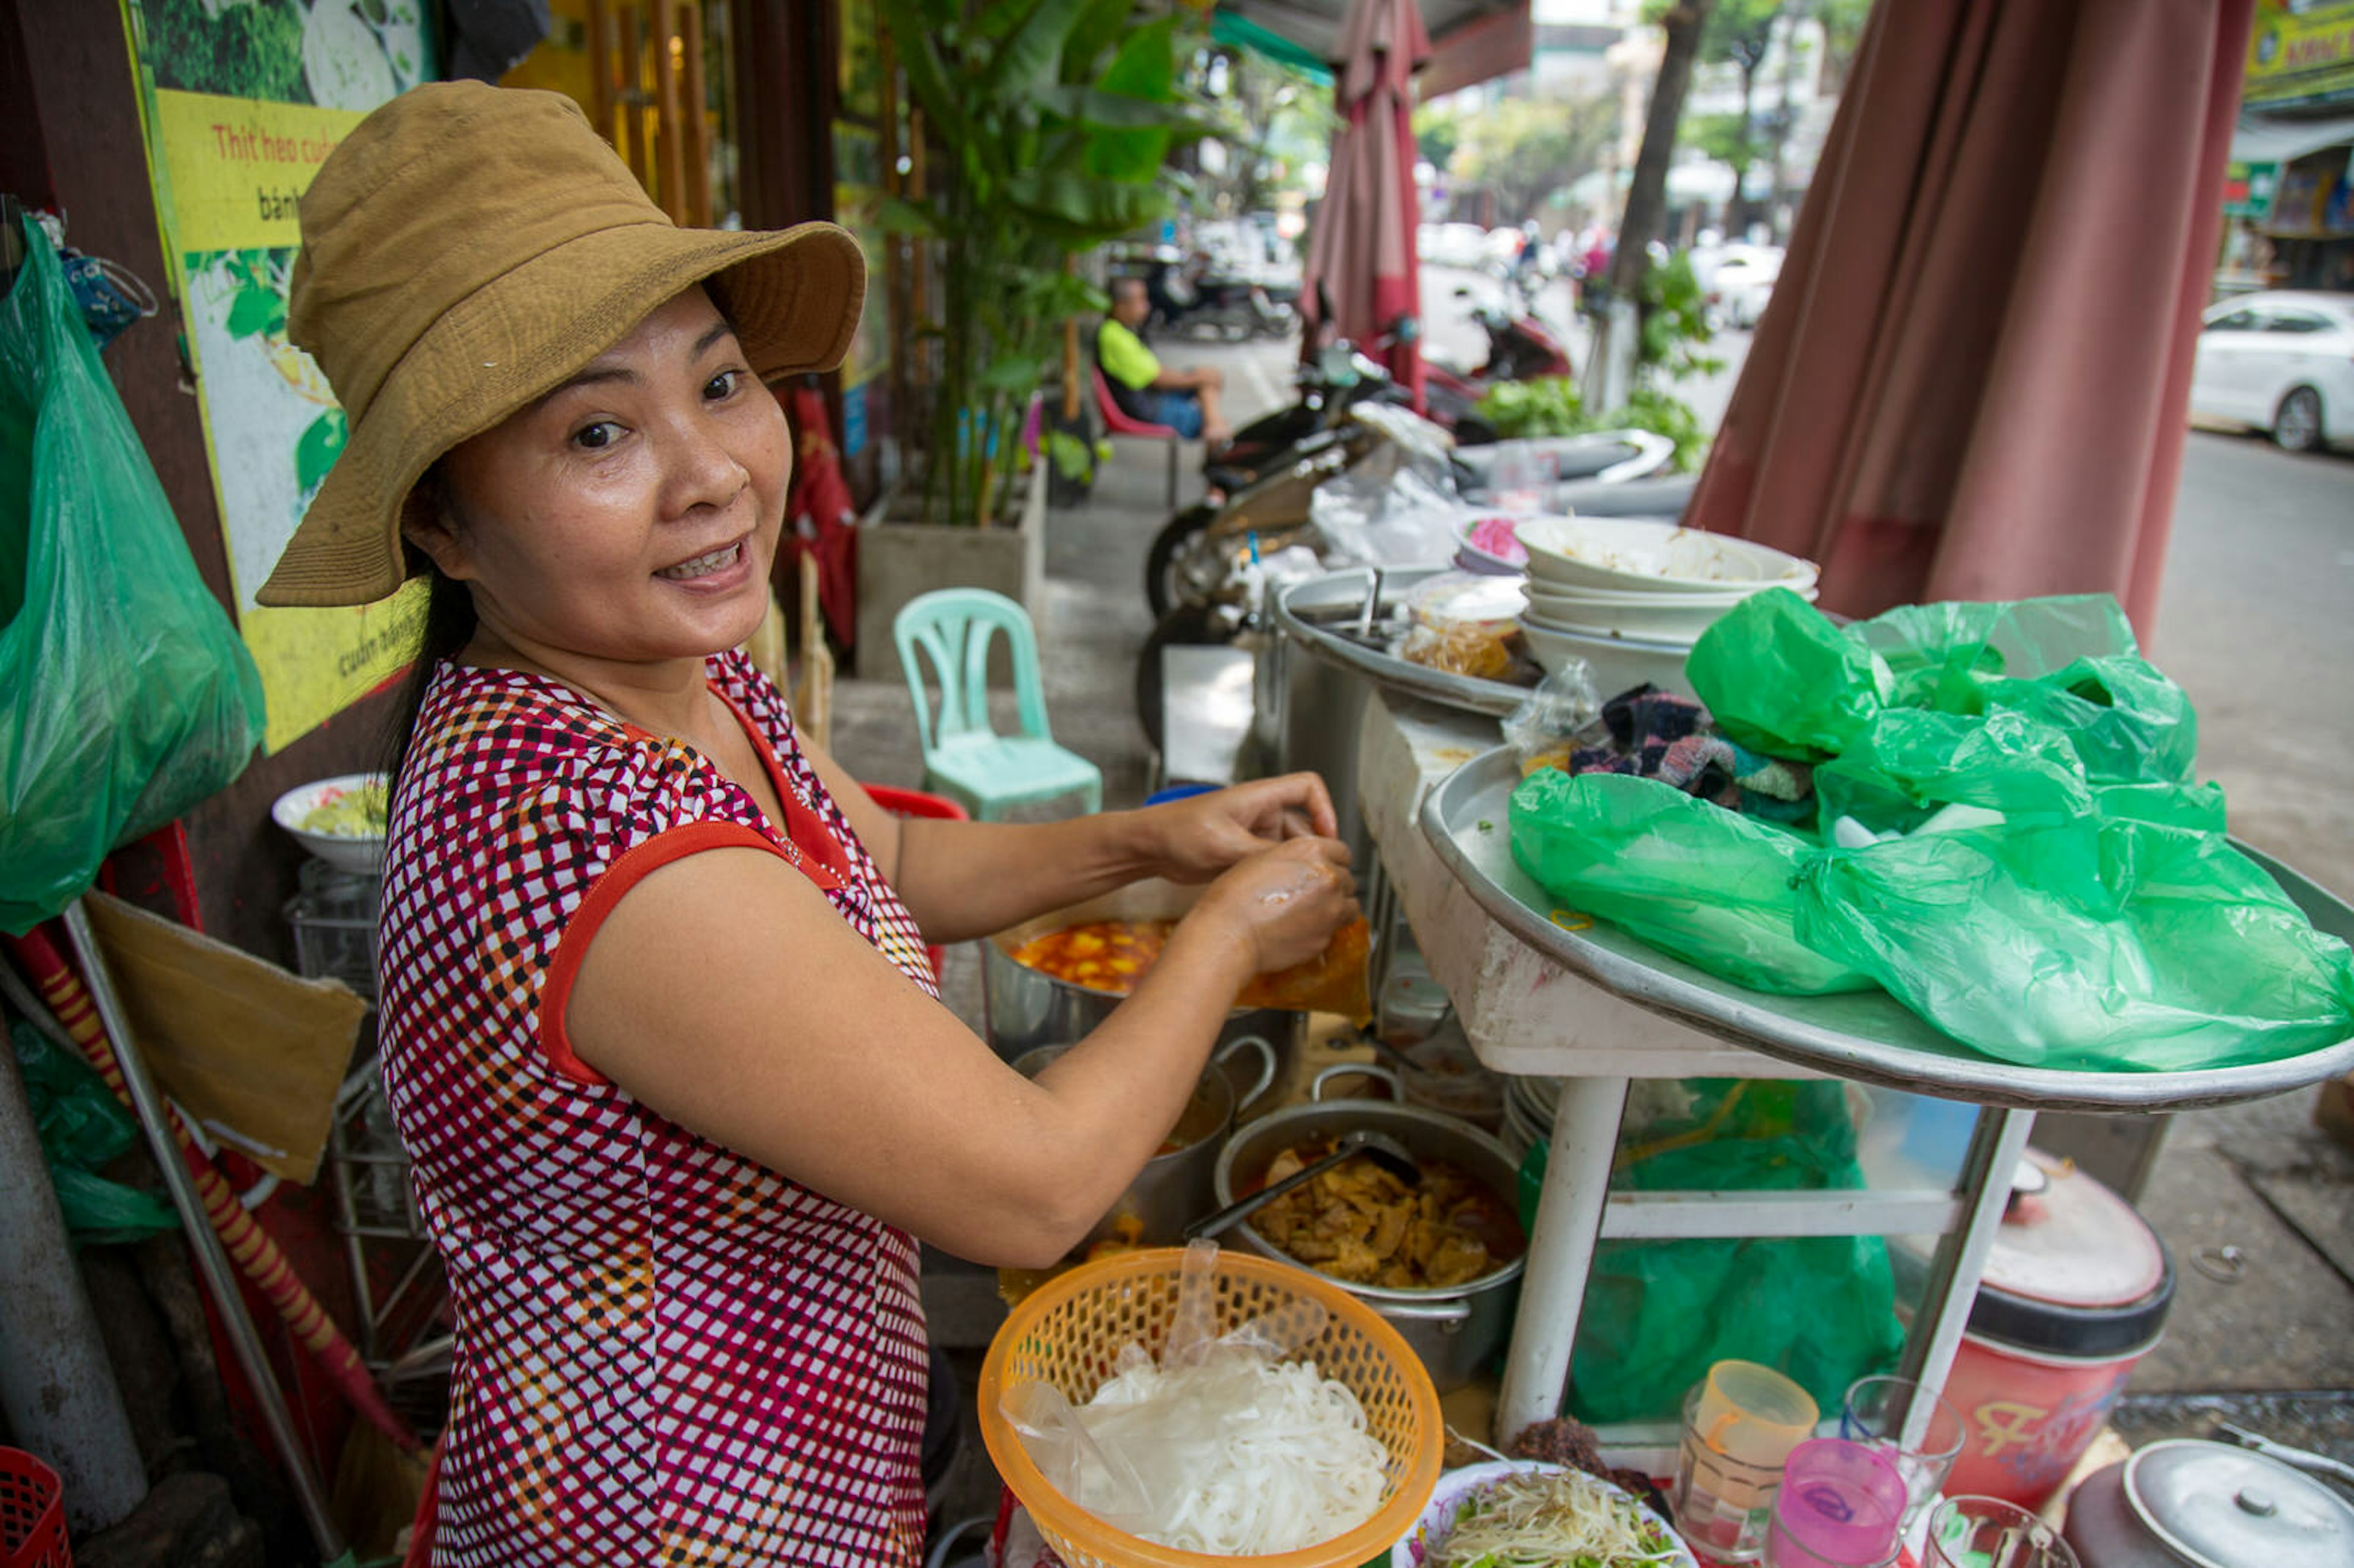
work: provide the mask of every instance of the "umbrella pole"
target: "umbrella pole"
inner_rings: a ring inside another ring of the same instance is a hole
[[[100,1020],[113,1042],[118,1068],[207,1287],[294,1490],[320,1555],[329,1568],[347,1568],[355,1561],[327,1510],[324,1489],[302,1445],[254,1326],[246,1312],[231,1265],[211,1224],[172,1134],[164,1104],[147,1073],[80,898],[61,916]]]

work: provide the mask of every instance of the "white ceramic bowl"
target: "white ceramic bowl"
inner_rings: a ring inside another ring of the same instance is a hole
[[[1690,644],[1643,641],[1556,630],[1523,619],[1521,630],[1533,658],[1549,673],[1574,658],[1584,658],[1591,668],[1597,695],[1605,700],[1646,683],[1688,696],[1695,695],[1684,672]]]
[[[1532,578],[1526,591],[1527,607],[1524,617],[1553,630],[1642,641],[1691,642],[1743,601],[1741,598],[1676,595],[1611,594],[1554,591]],[[1811,601],[1819,591],[1810,586],[1801,595]]]
[[[271,807],[271,819],[298,841],[310,853],[340,870],[366,875],[381,875],[385,844],[383,834],[350,835],[323,833],[305,829],[299,824],[310,811],[368,783],[386,781],[386,774],[376,772],[339,776],[300,786],[280,797]]]
[[[1543,514],[1492,511],[1476,514],[1458,530],[1458,559],[1466,568],[1492,573],[1522,574],[1527,570],[1527,555],[1524,546],[1514,559],[1514,553],[1494,549],[1473,541],[1474,533],[1488,532],[1490,545],[1496,542],[1493,536],[1498,530],[1509,533],[1516,542],[1520,526],[1544,519]],[[1553,516],[1550,521],[1567,522],[1566,516]]]
[[[1431,1499],[1411,1531],[1393,1548],[1390,1568],[1421,1568],[1434,1538],[1442,1542],[1460,1505],[1471,1492],[1508,1475],[1522,1472],[1558,1472],[1564,1467],[1535,1461],[1490,1461],[1442,1474]],[[1642,1510],[1661,1525],[1675,1546],[1675,1555],[1661,1561],[1670,1568],[1698,1568],[1698,1561],[1668,1522],[1646,1506]],[[1622,1496],[1627,1494],[1610,1482],[1596,1480],[1596,1484]]]
[[[1819,573],[1813,564],[1751,541],[1680,528],[1672,524],[1646,518],[1534,518],[1516,527],[1515,535],[1529,554],[1528,571],[1532,578],[1555,585],[1631,592],[1744,595],[1774,586],[1809,587]]]

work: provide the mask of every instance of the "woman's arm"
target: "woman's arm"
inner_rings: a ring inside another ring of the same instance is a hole
[[[1211,885],[1129,1000],[1034,1082],[1022,1078],[844,923],[801,871],[759,850],[718,849],[693,854],[650,874],[620,898],[592,936],[561,1020],[576,1055],[657,1112],[807,1185],[974,1261],[1038,1266],[1061,1257],[1116,1201],[1180,1117],[1235,993],[1250,975],[1310,959],[1356,910],[1339,842],[1310,837],[1255,855]]]
[[[828,757],[813,746],[805,752],[929,941],[944,944],[986,937],[1037,915],[1156,875],[1191,884],[1208,880],[1251,854],[1295,837],[1334,833],[1334,811],[1321,780],[1306,773],[1257,781],[1136,810],[1106,812],[1038,824],[982,823],[891,817]]]

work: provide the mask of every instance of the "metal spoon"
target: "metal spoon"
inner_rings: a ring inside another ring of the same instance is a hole
[[[1181,1234],[1188,1241],[1218,1235],[1257,1211],[1324,1171],[1361,1153],[1373,1160],[1378,1166],[1411,1186],[1419,1183],[1419,1169],[1413,1153],[1395,1139],[1376,1130],[1359,1128],[1341,1135],[1333,1152],[1309,1164],[1297,1172],[1185,1226]]]

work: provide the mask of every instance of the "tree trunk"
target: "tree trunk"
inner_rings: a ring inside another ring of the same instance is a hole
[[[1701,37],[1716,0],[1681,0],[1662,19],[1666,43],[1608,277],[1608,307],[1596,331],[1583,390],[1586,408],[1602,411],[1620,406],[1630,389],[1638,324],[1635,308],[1649,263],[1648,246],[1659,236],[1666,207],[1665,191],[1668,171]]]
[[[1806,18],[1807,0],[1796,0],[1784,11],[1784,54],[1772,154],[1772,208],[1768,216],[1773,228],[1775,243],[1787,244],[1788,231],[1784,214],[1790,204],[1788,153],[1794,124],[1793,95],[1799,27]]]
[[[1725,232],[1728,241],[1744,238],[1751,217],[1751,207],[1746,193],[1747,175],[1753,161],[1751,139],[1755,121],[1754,109],[1755,65],[1745,64],[1741,67],[1740,159],[1734,166],[1735,187],[1727,207]]]

